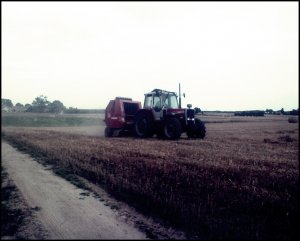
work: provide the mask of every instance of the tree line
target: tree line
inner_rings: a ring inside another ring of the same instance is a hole
[[[266,109],[265,111],[261,110],[242,111],[237,111],[233,114],[236,116],[264,116],[265,114],[278,115],[299,115],[299,109],[293,109],[290,111],[284,111],[284,110],[282,107],[281,110],[275,111],[274,111],[271,109]]]
[[[105,110],[97,109],[81,109],[70,107],[67,109],[62,102],[58,100],[54,100],[53,102],[49,101],[46,96],[40,95],[33,100],[32,104],[26,104],[24,105],[17,102],[15,106],[10,99],[1,99],[2,110],[12,112],[17,111],[41,113],[69,113],[82,114],[103,113]],[[266,109],[265,111],[261,110],[243,111],[238,111],[234,112],[234,116],[264,116],[265,114],[282,115],[299,115],[299,109],[293,109],[290,111],[285,111],[282,107],[281,110],[275,111],[271,109]],[[194,107],[195,113],[203,113],[199,107]]]
[[[26,112],[47,113],[61,113],[65,111],[67,109],[62,102],[58,100],[54,100],[53,102],[49,101],[48,101],[46,96],[40,95],[33,100],[32,104],[26,104],[24,105],[20,103],[16,103],[16,105],[13,105],[12,101],[9,99],[1,99],[1,103],[2,109],[3,110],[11,112],[18,112],[18,111],[22,112]]]
[[[54,100],[53,102],[49,101],[47,97],[43,95],[39,95],[41,96],[36,97],[31,104],[26,104],[24,105],[20,103],[16,103],[16,105],[13,105],[12,101],[9,99],[1,99],[1,101],[2,111],[11,112],[24,112],[45,113],[65,113],[84,114],[103,113],[104,111],[105,110],[97,109],[80,109],[71,107],[67,108],[62,102],[58,100]]]
[[[280,115],[280,114],[285,115],[299,115],[299,109],[295,110],[297,109],[293,109],[290,111],[285,111],[282,107],[281,109],[282,110],[274,111],[271,109],[266,109],[266,111],[265,111],[267,114]]]

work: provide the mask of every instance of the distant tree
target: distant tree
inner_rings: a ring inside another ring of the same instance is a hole
[[[298,110],[293,109],[290,111],[286,111],[285,110],[284,115],[299,115],[299,114]]]
[[[8,107],[12,108],[13,106],[13,104],[11,100],[9,99],[1,99],[1,106],[4,107]]]
[[[201,113],[201,109],[197,107],[195,107],[194,110],[195,110],[195,114],[200,113]]]
[[[273,114],[275,112],[271,109],[266,109],[265,113],[269,114]]]
[[[52,113],[59,113],[63,112],[66,108],[63,104],[63,103],[58,100],[56,100],[51,103],[49,103],[48,107],[48,111]]]
[[[33,100],[32,105],[30,109],[32,109],[29,111],[36,112],[46,112],[47,110],[47,108],[50,102],[48,101],[46,96],[41,95],[37,97],[36,97],[34,101]]]
[[[30,104],[26,103],[25,106],[25,110],[26,112],[30,112],[32,107],[31,106]]]
[[[284,109],[285,108],[281,108],[280,112],[281,114],[285,114]]]
[[[79,113],[79,112],[78,108],[69,107],[66,111],[68,113]]]
[[[292,109],[292,111],[290,111],[290,115],[299,115],[299,109],[295,110],[297,109]]]
[[[14,106],[19,107],[24,107],[24,105],[20,103],[18,103]]]

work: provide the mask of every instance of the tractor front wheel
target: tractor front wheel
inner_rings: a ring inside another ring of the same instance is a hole
[[[176,118],[171,118],[167,119],[163,129],[163,133],[165,138],[169,140],[175,140],[180,138],[181,134],[181,126],[180,121]]]
[[[206,134],[206,128],[204,124],[201,120],[197,119],[195,119],[195,124],[194,124],[192,129],[187,132],[188,137],[191,138],[197,138],[204,139],[204,138]]]

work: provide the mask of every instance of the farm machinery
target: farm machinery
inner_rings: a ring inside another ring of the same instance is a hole
[[[132,100],[131,98],[117,97],[113,100],[110,101],[105,110],[105,121],[106,125],[105,132],[105,136],[109,137],[117,135],[132,134],[140,138],[146,138],[151,137],[155,134],[161,138],[172,140],[179,139],[182,133],[186,133],[189,138],[204,138],[206,134],[206,129],[204,123],[199,119],[195,117],[195,110],[191,108],[193,105],[187,105],[188,108],[181,108],[181,96],[179,93],[179,104],[178,102],[176,93],[159,89],[155,89],[150,92],[145,94],[143,109],[141,106],[141,102]]]

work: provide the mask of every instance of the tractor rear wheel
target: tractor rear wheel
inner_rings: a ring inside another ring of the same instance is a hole
[[[176,118],[171,118],[167,119],[165,124],[163,128],[163,133],[165,138],[171,140],[179,139],[181,135],[181,126],[180,121]]]
[[[206,134],[206,128],[204,124],[201,120],[197,119],[195,119],[195,123],[192,129],[187,132],[187,134],[189,138],[197,138],[204,139],[204,138]]]
[[[134,130],[137,137],[143,138],[152,137],[154,133],[153,132],[153,122],[150,115],[148,113],[142,112],[138,114],[137,115],[135,119]]]

